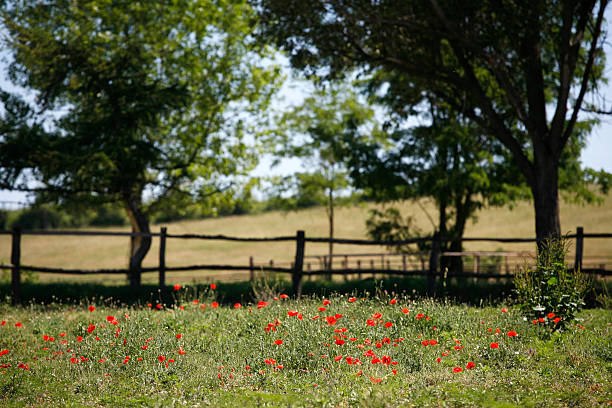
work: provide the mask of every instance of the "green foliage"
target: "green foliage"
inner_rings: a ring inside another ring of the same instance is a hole
[[[371,239],[379,241],[397,241],[408,240],[414,238],[426,238],[422,231],[414,223],[414,219],[412,216],[402,217],[398,209],[389,206],[382,211],[375,209],[370,210],[366,225],[367,234]],[[387,248],[394,252],[415,255],[421,260],[426,259],[428,255],[426,253],[430,248],[430,242],[420,242],[416,244],[392,245]]]
[[[568,269],[566,259],[569,249],[569,240],[562,238],[549,238],[539,246],[535,269],[523,268],[517,272],[514,278],[515,289],[524,314],[531,320],[543,319],[538,323],[547,325],[553,330],[557,330],[571,324],[578,311],[585,305],[584,297],[589,288],[589,280],[580,270]]]

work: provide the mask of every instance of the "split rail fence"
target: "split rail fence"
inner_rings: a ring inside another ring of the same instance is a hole
[[[431,242],[431,250],[428,257],[427,268],[423,261],[420,269],[407,270],[406,256],[403,256],[403,269],[394,269],[382,262],[380,269],[372,262],[369,268],[362,268],[358,262],[357,267],[348,267],[348,261],[338,269],[324,266],[312,271],[310,263],[304,269],[305,249],[306,243],[330,243],[330,238],[306,238],[304,231],[297,231],[296,235],[265,238],[232,237],[223,235],[178,234],[168,234],[167,228],[162,227],[159,233],[145,234],[122,232],[76,231],[23,231],[17,228],[10,231],[0,230],[0,235],[9,233],[12,237],[10,265],[0,265],[0,269],[11,269],[12,297],[13,304],[20,303],[21,271],[26,270],[39,273],[89,275],[96,274],[130,274],[130,269],[108,269],[88,270],[55,268],[21,264],[21,236],[26,235],[38,235],[59,236],[63,235],[82,236],[110,236],[135,237],[139,236],[156,237],[160,239],[158,267],[143,267],[139,270],[144,273],[158,272],[160,292],[163,296],[166,286],[165,280],[167,272],[206,270],[239,271],[249,271],[252,280],[257,271],[284,273],[291,274],[293,293],[300,296],[304,276],[330,275],[344,275],[368,273],[407,276],[421,275],[427,277],[429,294],[434,295],[436,277],[445,277],[445,271],[440,271],[439,265],[440,256],[473,256],[475,260],[482,255],[493,254],[493,252],[473,252],[441,253],[441,243],[458,240],[458,238],[441,237],[437,232],[433,237],[411,239],[400,241],[377,241],[357,239],[332,239],[333,244],[344,244],[368,246],[389,246],[413,244],[421,242]],[[166,265],[166,243],[167,239],[191,239],[253,242],[295,241],[295,260],[289,268],[271,265],[255,265],[251,256],[249,265],[226,265],[206,264],[170,267]],[[612,277],[612,270],[606,270],[604,264],[597,268],[582,268],[584,243],[584,238],[612,238],[612,234],[606,233],[584,234],[583,227],[578,227],[576,233],[566,237],[575,240],[575,257],[574,268],[579,268],[585,273]],[[463,243],[472,241],[508,243],[527,243],[536,242],[535,238],[465,238],[460,239]],[[476,279],[503,278],[510,275],[499,273],[483,273],[476,268],[471,272],[449,275],[453,277],[472,277]]]

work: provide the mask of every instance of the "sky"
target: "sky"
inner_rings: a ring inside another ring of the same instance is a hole
[[[612,173],[612,116],[602,116],[600,123],[587,138],[587,144],[581,155],[582,166],[598,170],[603,170]],[[260,176],[269,174],[284,175],[303,170],[298,159],[286,160],[272,170],[270,167],[272,160],[268,157],[263,157],[259,165],[252,174]],[[288,79],[280,91],[281,98],[273,108],[279,110],[289,104],[295,104],[305,97],[305,92],[300,84],[291,79],[291,75],[287,74]],[[608,38],[605,48],[608,58],[604,76],[610,79],[610,84],[602,86],[601,95],[606,102],[606,110],[612,110],[612,44]],[[27,202],[27,193],[6,191],[0,190],[0,208],[14,208],[14,205],[6,202]],[[0,88],[10,91],[16,89],[5,79],[4,64],[0,63]],[[607,21],[612,21],[612,6],[606,12]],[[290,68],[286,68],[287,73]]]

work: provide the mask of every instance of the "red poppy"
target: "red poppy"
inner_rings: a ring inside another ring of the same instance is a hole
[[[507,308],[503,308],[502,307],[501,312],[505,313],[509,311],[508,310]]]
[[[338,355],[340,356],[336,356],[334,359],[336,362],[341,360],[343,357],[342,355]]]
[[[436,360],[439,364],[441,362],[441,358],[438,357]]]
[[[420,320],[421,319],[426,316],[423,315],[425,314],[419,313],[418,313],[416,317],[416,319]]]
[[[327,316],[326,319],[328,325],[335,325],[337,323],[337,319],[336,318],[332,316]]]
[[[382,380],[382,378],[379,378],[377,379],[371,376],[370,377],[371,381],[374,383],[380,383]]]
[[[542,323],[544,322],[544,319],[542,318],[538,318],[538,321]]]
[[[285,294],[281,294],[280,297],[280,299],[285,299],[289,298],[289,296]]]
[[[436,345],[438,344],[437,340],[433,339],[435,340],[430,340],[429,343],[431,345]]]
[[[182,334],[177,334],[176,337],[176,339],[180,339],[182,336]]]
[[[106,318],[107,321],[111,322],[116,319],[115,318],[115,317],[111,315],[108,315]]]
[[[344,345],[345,343],[345,341],[339,338],[337,340],[336,338],[335,344],[340,345]]]
[[[88,310],[91,312],[95,311],[95,307],[94,306],[90,306],[89,305]]]
[[[430,344],[429,341],[428,341],[424,340],[426,341],[421,341],[421,344],[424,346],[428,346]]]
[[[402,311],[404,314],[408,314],[410,311],[409,309],[405,308],[403,308]]]
[[[96,326],[92,324],[91,323],[88,327],[87,331],[88,333],[92,333],[95,329]]]
[[[326,310],[326,307],[319,307],[318,310],[322,312]]]
[[[355,374],[355,375],[360,376],[362,375],[362,370],[361,370],[356,373]]]
[[[328,300],[324,300],[323,302],[323,306],[326,306],[330,304],[332,302]]]
[[[382,313],[376,313],[371,317],[374,319],[378,319],[382,317]]]
[[[81,336],[77,336],[76,340],[79,342],[81,342],[83,339],[83,337]]]
[[[493,349],[499,348],[499,344],[500,343],[494,342],[490,344],[490,347]]]
[[[298,313],[297,317],[299,320],[303,320],[303,315],[302,313]]]
[[[183,350],[181,346],[179,346],[178,353],[180,355],[185,355],[185,351]]]
[[[22,323],[20,322],[18,322],[14,324],[16,325],[14,326],[18,327],[22,327]]]
[[[166,357],[162,355],[161,354],[158,358],[159,361],[162,362],[166,360]]]
[[[141,346],[141,349],[146,350],[148,347],[148,345],[145,345]]]
[[[299,313],[296,311],[291,310],[287,312],[288,316],[292,317],[297,315]]]
[[[268,304],[267,302],[263,301],[259,301],[257,304],[257,308],[260,309],[267,306]]]
[[[561,318],[557,317],[552,321],[555,323],[559,323],[561,320]]]
[[[384,327],[388,328],[393,326],[394,325],[390,322],[386,322],[384,325]]]
[[[211,307],[213,308],[217,308],[219,306],[218,302],[214,301],[211,303]]]
[[[0,351],[0,356],[4,355],[9,353],[9,350],[8,349]]]
[[[393,299],[388,303],[392,304],[392,305],[397,303],[397,300],[395,299]]]
[[[215,290],[217,286],[216,285],[215,283],[211,283],[210,285],[210,289],[213,290]]]
[[[460,367],[455,367],[453,370],[454,373],[458,373],[463,371],[464,370]]]
[[[551,313],[553,312],[550,313],[546,316],[550,319],[554,318],[555,317],[555,313]]]
[[[473,368],[475,367],[475,363],[471,362],[468,362],[466,368],[467,370],[468,368],[468,370]]]
[[[280,339],[276,340],[273,342],[277,345],[282,345],[283,343],[284,342]]]
[[[352,303],[356,301],[358,299],[355,297],[351,297],[347,300],[351,303]]]
[[[179,291],[181,289],[181,285],[179,284],[175,284],[173,288],[174,288],[175,291]]]
[[[3,326],[6,325],[6,321],[3,320],[0,324],[1,325]]]
[[[518,335],[519,334],[515,331],[510,331],[506,334],[510,337],[513,337]]]

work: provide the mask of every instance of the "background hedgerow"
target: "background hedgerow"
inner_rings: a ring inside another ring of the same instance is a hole
[[[0,406],[46,406],[69,405],[98,406],[236,406],[292,406],[483,405],[505,404],[563,406],[573,403],[584,406],[596,406],[609,400],[608,389],[612,351],[609,322],[612,317],[610,310],[587,310],[579,313],[580,323],[556,334],[525,320],[519,308],[503,306],[477,308],[453,303],[377,295],[372,297],[341,295],[293,300],[283,297],[218,306],[217,289],[194,292],[189,288],[175,291],[176,304],[168,309],[154,302],[140,306],[124,306],[95,302],[79,304],[31,305],[17,309],[0,304],[0,354],[0,383]]]

